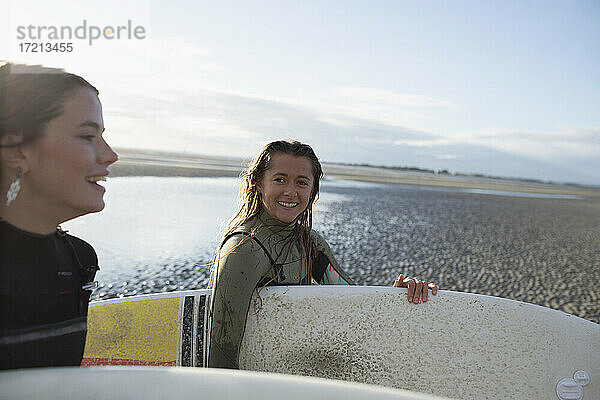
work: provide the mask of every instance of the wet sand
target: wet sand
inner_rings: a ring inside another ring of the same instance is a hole
[[[430,190],[391,185],[382,185],[367,190],[337,188],[330,191],[351,196],[352,200],[332,205],[318,216],[316,226],[326,238],[339,261],[358,283],[368,285],[389,285],[399,272],[436,282],[443,289],[497,296],[536,304],[567,312],[600,323],[600,291],[596,283],[600,280],[600,202],[597,198],[559,199],[514,197],[467,193],[448,190]]]

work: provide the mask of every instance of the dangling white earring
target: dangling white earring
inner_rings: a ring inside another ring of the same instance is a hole
[[[21,187],[20,184],[20,180],[22,173],[22,168],[17,166],[16,171],[16,178],[14,182],[12,182],[6,195],[7,199],[6,203],[6,206],[9,206],[11,202],[15,200],[19,192]]]

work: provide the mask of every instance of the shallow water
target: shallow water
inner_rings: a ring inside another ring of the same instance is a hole
[[[600,205],[597,200],[576,198],[519,197],[504,193],[475,193],[461,189],[442,189],[333,180],[323,181],[320,199],[315,209],[314,227],[327,239],[340,263],[358,284],[383,285],[390,284],[401,271],[434,281],[444,288],[516,299],[555,308],[598,322],[600,318],[599,294],[595,284],[600,278]],[[236,208],[238,178],[193,178],[121,177],[107,181],[106,208],[102,213],[84,216],[64,225],[72,233],[90,242],[98,253],[101,270],[97,277],[102,286],[93,294],[93,299],[205,287],[208,277],[208,268],[200,265],[209,262],[217,245],[219,233]]]
[[[239,178],[130,177],[117,177],[106,182],[105,210],[100,213],[87,215],[63,224],[63,228],[92,244],[98,255],[101,270],[96,277],[104,287],[94,294],[94,298],[114,297],[115,293],[141,293],[188,288],[190,284],[203,287],[206,283],[206,267],[198,266],[209,262],[227,222],[236,210]],[[326,210],[329,204],[347,200],[345,195],[324,192],[320,197],[316,210]],[[145,288],[139,287],[145,281]]]

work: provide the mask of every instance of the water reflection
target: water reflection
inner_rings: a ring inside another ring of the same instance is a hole
[[[106,209],[100,213],[87,215],[64,224],[63,228],[91,243],[97,251],[101,268],[99,279],[113,282],[117,277],[125,280],[132,276],[151,275],[165,269],[177,268],[196,263],[207,262],[213,254],[226,223],[236,210],[239,187],[239,178],[137,177],[116,177],[106,182]],[[315,210],[326,210],[332,202],[344,201],[345,195],[322,193]]]

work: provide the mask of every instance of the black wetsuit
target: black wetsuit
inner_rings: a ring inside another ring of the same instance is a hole
[[[97,270],[97,256],[92,246],[80,239],[58,230],[48,235],[41,235],[25,232],[0,219],[0,369],[52,366],[81,365],[87,330],[87,309],[91,291],[81,287],[92,280]]]

